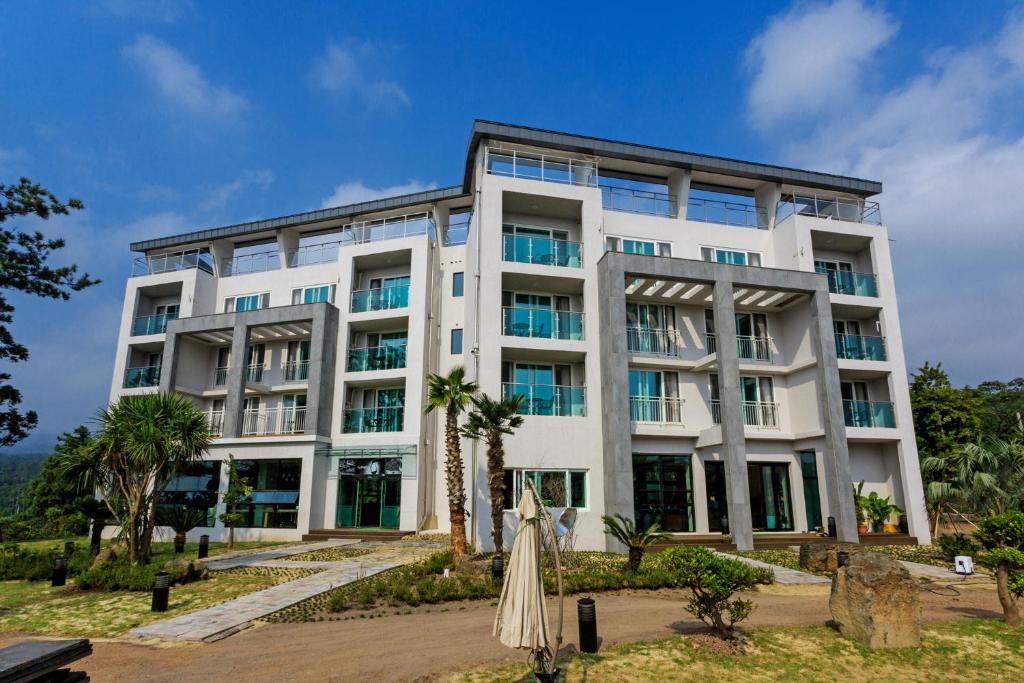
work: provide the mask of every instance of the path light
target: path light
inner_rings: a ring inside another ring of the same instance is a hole
[[[169,599],[170,577],[166,571],[156,573],[153,590],[151,608],[151,612],[167,612]]]
[[[67,558],[61,555],[56,557],[54,560],[51,581],[51,587],[57,587],[63,586],[66,584],[67,572]]]
[[[75,542],[72,540],[67,540],[64,544],[64,555],[66,558],[70,558],[74,552],[75,546]]]
[[[596,653],[598,649],[597,634],[596,609],[595,601],[589,597],[585,597],[577,600],[578,610],[579,639],[580,651],[586,653]]]
[[[492,557],[491,566],[491,570],[492,578],[499,580],[503,579],[504,569],[504,561],[503,554],[499,553]]]
[[[836,521],[834,516],[829,516],[827,519],[827,523],[828,537],[833,538],[837,538],[837,530]]]
[[[203,559],[208,557],[209,549],[209,535],[204,534],[200,536],[198,551],[198,559]]]

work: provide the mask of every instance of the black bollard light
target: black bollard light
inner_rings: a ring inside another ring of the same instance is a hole
[[[598,649],[597,634],[596,609],[595,601],[591,598],[585,597],[577,600],[578,610],[579,640],[580,651],[586,653],[596,653]]]
[[[898,519],[900,533],[905,535],[909,535],[909,523],[907,515],[900,515]]]
[[[492,578],[499,580],[503,579],[504,562],[502,554],[497,554],[492,558],[491,569]]]
[[[837,529],[835,517],[829,515],[827,522],[828,536],[831,538],[837,538]]]
[[[156,612],[165,612],[168,608],[170,581],[170,576],[167,572],[161,571],[156,574],[154,583],[151,607],[151,611]]]
[[[75,547],[75,543],[73,540],[65,541],[64,548],[64,555],[66,558],[70,558],[74,551]]]
[[[198,559],[203,559],[208,557],[209,549],[209,536],[205,534],[200,536],[198,551]]]
[[[185,550],[185,545],[186,541],[184,536],[176,534],[173,542],[175,555],[179,554],[183,554]]]
[[[66,584],[67,572],[67,559],[63,556],[57,556],[54,560],[51,581],[51,586],[56,587],[63,586]]]
[[[98,554],[101,548],[102,532],[104,525],[99,519],[94,519],[92,524],[90,544],[90,550],[93,555]]]
[[[837,556],[837,563],[838,567],[842,567],[847,565],[849,561],[849,551],[838,551]]]

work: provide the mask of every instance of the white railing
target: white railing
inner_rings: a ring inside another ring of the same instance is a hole
[[[226,384],[227,377],[229,369],[229,366],[220,366],[215,368],[214,386],[222,386]]]
[[[207,418],[210,434],[215,437],[223,437],[224,417],[224,410],[209,410],[207,413]]]
[[[764,429],[780,429],[779,414],[779,404],[775,402],[756,402],[742,401],[741,406],[744,425]],[[713,424],[721,424],[721,405],[719,400],[715,399],[709,401]]]
[[[264,368],[263,364],[250,364],[247,368],[247,372],[246,376],[247,382],[258,383],[263,382]]]
[[[285,382],[299,382],[308,380],[309,360],[302,360],[300,361],[286,361],[282,362],[282,368]]]
[[[632,353],[671,356],[678,356],[681,347],[680,338],[676,330],[627,326],[627,350]]]
[[[716,334],[712,333],[706,333],[705,336],[706,345],[706,349],[708,354],[717,353],[717,338]]]
[[[768,337],[746,336],[737,336],[737,350],[739,359],[770,362],[772,358],[771,345],[771,339]]]
[[[660,423],[683,424],[683,400],[679,398],[667,397],[641,397],[631,396],[629,400],[630,406],[630,418],[632,422],[651,423]]]
[[[275,249],[257,253],[241,255],[230,258],[222,259],[221,264],[220,275],[224,277],[275,270],[280,268],[280,253]]]
[[[242,436],[281,435],[299,434],[304,433],[305,407],[281,407],[262,410],[258,409],[251,409],[243,411]]]
[[[594,187],[598,185],[598,169],[596,160],[577,159],[501,148],[487,148],[486,169],[489,174],[559,183]]]
[[[782,197],[777,206],[776,213],[776,221],[780,222],[793,215],[797,215],[878,225],[881,223],[879,203],[875,202],[832,196],[822,196],[815,194],[789,194]]]

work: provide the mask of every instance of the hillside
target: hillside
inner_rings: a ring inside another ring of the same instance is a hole
[[[8,454],[0,454],[0,515],[7,514],[13,512],[20,493],[29,482],[38,475],[42,461],[48,457],[49,453],[30,453]]]

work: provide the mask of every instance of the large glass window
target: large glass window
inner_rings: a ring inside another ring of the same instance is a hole
[[[563,507],[586,508],[588,503],[587,498],[586,471],[567,470],[518,470],[506,469],[505,474],[505,492],[504,503],[505,509],[515,509],[518,505],[525,486],[525,481],[531,481],[538,492],[544,505],[548,507]]]
[[[759,252],[730,250],[711,247],[701,247],[701,260],[737,265],[761,266],[761,256]]]
[[[297,528],[298,501],[301,478],[301,459],[270,459],[266,460],[237,460],[236,464],[239,474],[253,489],[249,503],[239,508],[244,517],[244,522],[239,526],[253,528]]]
[[[457,272],[453,274],[453,286],[452,297],[460,297],[464,296],[464,272]]]
[[[687,532],[695,531],[691,455],[647,455],[633,454],[634,500],[638,528],[645,529],[656,522],[665,531]]]
[[[335,298],[336,285],[322,285],[310,287],[292,289],[292,305],[324,302],[333,302]]]
[[[169,479],[159,497],[158,508],[169,508],[177,506],[185,506],[205,510],[206,516],[205,527],[213,527],[216,523],[216,508],[218,500],[218,489],[220,478],[220,461],[212,460],[204,460],[187,464],[179,473]]]
[[[808,530],[812,531],[816,528],[822,527],[822,520],[819,485],[815,451],[800,451],[800,460]]]
[[[269,293],[258,293],[226,298],[224,312],[241,312],[261,309],[269,307]]]

